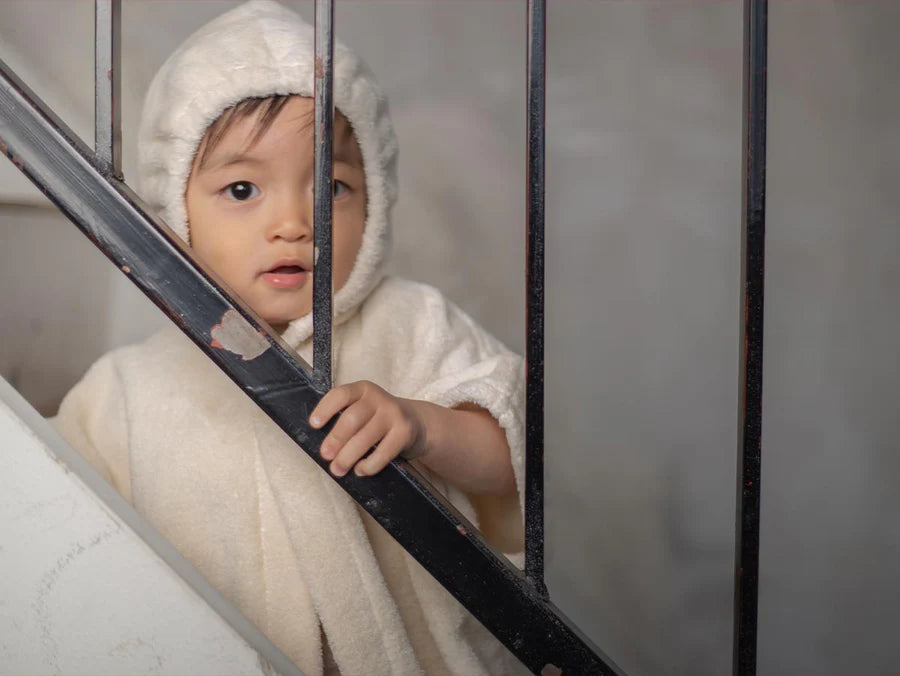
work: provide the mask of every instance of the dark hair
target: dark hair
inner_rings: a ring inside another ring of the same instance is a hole
[[[209,126],[200,144],[197,154],[198,166],[202,166],[208,156],[221,141],[224,136],[236,122],[255,115],[257,119],[250,145],[256,143],[266,132],[291,98],[296,95],[275,95],[267,97],[253,97],[247,98],[228,108]]]

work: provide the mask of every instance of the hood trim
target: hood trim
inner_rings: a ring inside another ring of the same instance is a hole
[[[295,13],[272,0],[251,0],[209,21],[173,52],[154,77],[145,99],[138,139],[138,184],[141,195],[183,241],[191,242],[184,197],[193,160],[204,133],[223,111],[246,98],[293,94],[312,97],[314,93],[314,28]],[[349,120],[363,156],[367,193],[367,216],[361,245],[347,282],[334,296],[335,325],[347,320],[383,277],[391,242],[390,214],[397,197],[397,141],[384,95],[365,63],[347,47],[336,40],[334,50],[334,106]],[[282,338],[294,348],[312,336],[312,313],[291,321]]]

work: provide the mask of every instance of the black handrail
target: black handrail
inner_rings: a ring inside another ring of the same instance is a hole
[[[183,243],[152,215],[121,179],[119,117],[119,0],[96,0],[96,152],[91,152],[0,60],[0,148],[120,269],[324,469],[317,447],[328,431],[309,429],[305,418],[331,383],[331,114],[333,110],[331,75],[333,0],[317,0],[316,53],[322,60],[316,76],[316,243],[322,265],[316,273],[314,371],[281,342],[253,312],[231,296],[205,267],[192,259]],[[403,461],[392,463],[377,477],[331,477],[536,674],[615,674],[620,670],[574,628],[547,599],[543,578],[543,373],[545,46],[546,0],[528,0],[528,347],[526,522],[526,576],[492,551],[472,526]],[[756,674],[761,451],[765,197],[767,0],[744,0],[744,135],[740,392],[735,572],[734,673],[743,676]],[[235,353],[217,346],[210,331],[227,324],[233,332]]]
[[[0,60],[0,149],[31,181],[211,359],[327,473],[327,464],[317,450],[332,425],[318,431],[309,427],[306,419],[322,395],[314,387],[310,367],[288,348],[253,311],[229,294],[211,271],[192,258],[183,242],[155,217],[123,181],[103,174],[101,161]],[[534,673],[619,674],[620,670],[594,646],[503,557],[492,550],[474,527],[440,496],[428,491],[426,482],[406,463],[398,460],[374,477],[359,478],[352,472],[341,478],[330,476],[514,654]],[[228,331],[232,349],[222,349],[210,334],[215,329]]]

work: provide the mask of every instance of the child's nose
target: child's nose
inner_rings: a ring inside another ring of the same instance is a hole
[[[291,194],[284,195],[278,202],[270,220],[267,235],[270,240],[281,239],[292,241],[307,239],[312,239],[313,231],[313,202],[311,196],[307,196],[298,191]]]

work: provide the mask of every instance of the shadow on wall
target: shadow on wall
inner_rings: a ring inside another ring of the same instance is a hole
[[[0,254],[0,359],[0,375],[14,386],[44,415],[54,415],[61,398],[110,344],[110,316],[116,305],[114,296],[118,289],[110,282],[117,273],[87,239],[49,203],[45,207],[0,205],[0,239],[4,244]],[[148,313],[156,310],[136,289],[127,289],[134,297],[129,302],[145,305]]]
[[[93,248],[45,198],[4,157],[0,158],[0,290],[0,374],[17,388],[43,415],[54,414],[62,396],[106,348],[110,274],[104,267],[85,263],[83,255]],[[62,42],[39,39],[43,16],[21,1],[0,5],[0,57],[82,135],[91,112],[89,93],[74,85],[84,79],[68,77],[82,62],[88,71],[88,59],[68,58],[56,53]],[[44,32],[56,33],[53,17],[66,20],[73,34],[91,34],[87,5],[71,6],[61,13],[49,16]],[[30,45],[56,45],[45,50],[59,60],[60,67],[54,69],[31,55]]]

